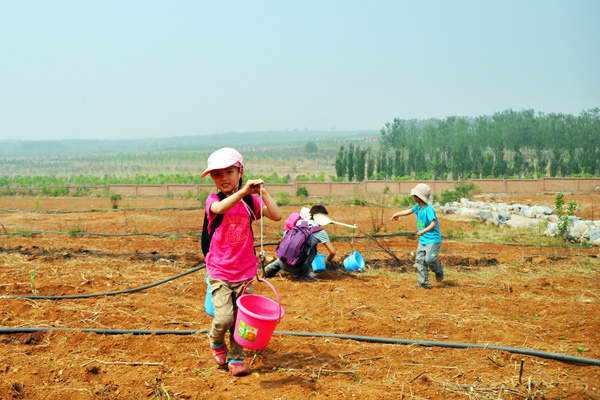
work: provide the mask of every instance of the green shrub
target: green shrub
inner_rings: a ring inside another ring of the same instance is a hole
[[[306,188],[307,187],[303,187],[299,186],[296,191],[296,196],[300,197],[304,197],[304,198],[308,197],[308,192]]]
[[[563,241],[565,241],[567,237],[569,217],[574,215],[577,208],[577,202],[573,200],[569,203],[567,208],[565,210],[565,202],[563,198],[563,193],[561,192],[557,194],[555,201],[555,209],[557,213],[558,219],[557,226],[558,224],[558,232]]]
[[[287,205],[291,203],[291,198],[288,193],[282,192],[280,192],[275,195],[276,201],[278,205]]]
[[[118,203],[122,198],[122,196],[118,194],[113,194],[110,196],[110,200],[112,205],[113,210],[118,208]]]

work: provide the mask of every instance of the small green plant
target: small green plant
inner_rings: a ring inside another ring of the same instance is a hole
[[[354,372],[351,377],[354,382],[360,385],[361,383],[362,385],[362,379],[360,379],[359,375],[359,371],[354,371]]]
[[[568,225],[569,221],[569,217],[574,215],[577,208],[577,202],[573,200],[568,205],[565,210],[565,203],[562,192],[557,194],[555,201],[555,211],[557,212],[558,222],[557,221],[558,229],[558,236],[565,242],[567,239]]]
[[[36,211],[40,209],[40,203],[39,198],[36,198],[35,201],[35,209]]]
[[[79,224],[75,224],[68,232],[71,237],[77,237],[80,233],[81,232],[79,228]]]
[[[210,194],[210,191],[204,190],[200,190],[198,194],[197,198],[201,203],[205,203],[207,199]]]
[[[113,210],[118,208],[118,203],[122,198],[122,196],[118,194],[113,194],[110,196],[110,200],[112,205]]]
[[[354,198],[346,201],[345,204],[346,205],[350,205],[365,206],[368,204],[366,200],[358,196],[354,196]]]
[[[204,371],[199,369],[200,368],[195,368],[193,371],[201,375],[206,374],[215,369],[219,367],[217,366],[213,366]]]
[[[578,346],[577,349],[578,352],[581,353],[585,352],[586,350],[587,349],[583,346]]]
[[[31,270],[29,271],[30,279],[30,286],[34,295],[38,295],[38,291],[35,286],[35,281],[36,275],[35,270]]]
[[[169,394],[165,388],[160,386],[156,377],[154,377],[152,383],[153,386],[155,387],[153,395],[150,399],[150,400],[157,399],[163,399],[166,395],[166,399],[170,400],[171,398]]]

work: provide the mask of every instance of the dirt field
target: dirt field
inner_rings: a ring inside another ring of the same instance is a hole
[[[338,264],[320,275],[317,282],[294,281],[284,274],[270,280],[279,293],[286,314],[265,351],[247,351],[246,361],[253,374],[235,379],[213,363],[206,337],[212,319],[203,311],[205,287],[203,269],[147,289],[126,294],[62,300],[3,298],[0,307],[0,349],[0,399],[521,399],[600,399],[600,265],[597,248],[535,246],[530,230],[498,232],[501,244],[490,244],[483,234],[478,241],[469,235],[459,240],[444,239],[440,259],[446,267],[444,282],[436,283],[432,275],[433,290],[415,289],[416,273],[412,266],[417,241],[408,235],[364,238],[378,224],[382,234],[413,231],[416,223],[410,216],[391,223],[392,208],[328,206],[332,219],[360,226],[354,238],[347,228],[330,224],[325,230],[340,238],[334,243],[342,261],[353,248],[362,254],[368,267],[362,273],[350,273]],[[196,199],[123,199],[120,205],[129,209],[111,210],[109,199],[0,198],[0,295],[66,296],[120,291],[157,283],[203,265],[198,239],[203,213]],[[495,229],[438,214],[442,232]],[[564,196],[567,202],[573,199],[582,204],[578,216],[600,218],[600,197]],[[554,196],[502,197],[503,201],[553,206]],[[276,243],[284,222],[264,221],[263,243]],[[407,341],[404,345],[353,340],[352,335]],[[255,293],[273,298],[271,290],[263,283],[255,283]],[[588,359],[588,363],[559,361],[556,354]],[[334,334],[329,337],[292,336],[284,332]],[[301,207],[282,207],[285,216]],[[260,243],[260,226],[254,226],[256,243]],[[275,247],[269,244],[263,248],[272,257]],[[433,346],[415,344],[408,341],[429,341]],[[37,328],[27,333],[10,328]],[[73,213],[30,212],[35,209]],[[96,329],[99,333],[80,331]]]

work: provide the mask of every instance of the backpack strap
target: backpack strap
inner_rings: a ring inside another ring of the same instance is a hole
[[[221,225],[223,218],[223,214],[216,214],[216,215],[211,222],[210,225],[209,233],[214,233],[219,226]],[[218,192],[217,195],[219,199],[219,201],[223,201],[226,197],[226,195],[222,192]],[[206,221],[208,221],[208,217],[209,211],[207,208],[205,211],[205,217]]]

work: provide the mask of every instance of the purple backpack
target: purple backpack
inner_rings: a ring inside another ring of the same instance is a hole
[[[276,250],[276,255],[284,262],[292,266],[300,266],[306,261],[310,247],[310,240],[314,232],[322,230],[321,226],[309,227],[307,221],[303,221],[298,225],[294,226],[285,236],[283,240],[279,244]]]

